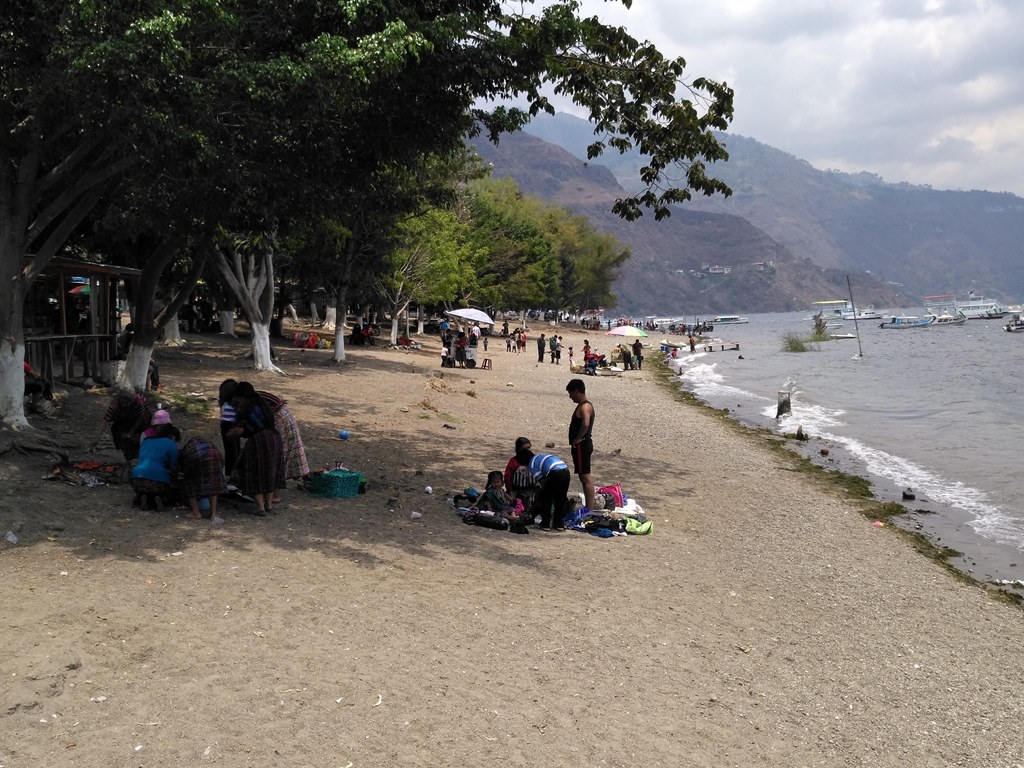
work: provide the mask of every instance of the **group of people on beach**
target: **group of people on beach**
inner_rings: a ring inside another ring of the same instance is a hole
[[[215,525],[224,522],[218,513],[217,498],[229,491],[229,485],[255,502],[254,514],[262,516],[271,511],[288,479],[298,479],[310,474],[299,427],[283,400],[268,392],[256,390],[250,382],[227,379],[219,387],[220,428],[223,451],[207,436],[195,435],[180,446],[182,434],[173,423],[169,410],[153,400],[146,391],[122,391],[115,394],[104,416],[104,426],[109,429],[114,446],[121,450],[131,471],[130,478],[134,493],[133,506],[158,511],[178,493],[189,501],[188,517],[201,518],[200,499],[208,499],[211,520]]]
[[[565,531],[565,517],[569,510],[568,494],[571,477],[568,464],[557,455],[547,452],[534,452],[530,438],[522,436],[515,440],[515,451],[503,471],[493,471],[488,474],[486,489],[477,501],[477,507],[504,517],[511,530],[522,532],[535,521],[541,530]],[[565,388],[575,406],[568,432],[573,472],[580,478],[587,510],[594,508],[594,486],[591,473],[592,438],[595,416],[594,409],[586,394],[586,386],[582,379],[572,379]]]

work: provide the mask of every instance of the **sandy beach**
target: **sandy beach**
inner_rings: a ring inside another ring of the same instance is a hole
[[[330,468],[338,461],[367,475],[369,492],[352,499],[318,499],[290,485],[276,514],[260,519],[227,504],[223,527],[183,518],[183,507],[156,514],[130,508],[131,491],[123,486],[82,487],[44,478],[52,461],[9,453],[0,458],[0,535],[12,531],[18,543],[0,540],[0,768],[28,766],[518,766],[900,766],[1012,768],[1024,765],[1024,612],[945,572],[889,527],[878,528],[832,486],[794,468],[792,460],[706,410],[676,401],[649,360],[643,371],[585,379],[596,411],[594,474],[600,484],[618,482],[655,523],[651,536],[603,539],[576,532],[516,535],[463,524],[444,496],[484,483],[487,470],[503,468],[518,434],[567,458],[568,364],[538,363],[533,338],[522,356],[491,342],[491,371],[440,369],[437,338],[422,339],[424,350],[354,347],[345,366],[324,366],[331,352],[279,348],[283,376],[246,371],[246,341],[190,335],[190,348],[157,350],[168,393],[214,399],[222,378],[245,378],[285,399],[302,428],[311,465]],[[110,392],[70,390],[60,396],[61,418],[31,420],[84,460]],[[218,435],[215,409],[207,416],[174,415],[184,435]],[[564,325],[558,330],[579,354],[585,334]],[[613,346],[602,332],[589,336],[601,352]],[[98,458],[118,459],[107,438]]]

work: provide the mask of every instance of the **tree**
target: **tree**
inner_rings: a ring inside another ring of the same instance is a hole
[[[409,217],[398,226],[394,246],[385,260],[385,268],[378,281],[379,290],[388,300],[392,314],[391,343],[397,344],[399,318],[412,301],[434,304],[453,299],[456,279],[460,263],[464,262],[467,246],[464,228],[460,226],[451,212],[435,208]]]

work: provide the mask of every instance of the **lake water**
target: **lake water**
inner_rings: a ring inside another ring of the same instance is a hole
[[[1020,413],[1024,376],[1020,363],[1024,353],[1024,334],[1003,331],[1004,320],[971,320],[959,327],[894,330],[879,329],[879,320],[859,322],[861,357],[856,339],[813,343],[811,352],[782,352],[784,334],[810,334],[810,312],[752,315],[748,324],[717,326],[710,336],[740,343],[740,351],[680,352],[675,362],[683,387],[711,406],[729,409],[732,416],[744,423],[791,434],[800,426],[815,439],[807,447],[807,455],[820,454],[821,440],[829,444],[832,467],[871,479],[878,498],[901,500],[903,488],[911,488],[917,498],[906,505],[916,513],[900,523],[964,553],[959,565],[983,580],[1015,582],[1024,578],[1024,474],[1019,472],[1021,441]],[[792,413],[776,420],[779,391],[791,391]],[[855,333],[852,319],[832,332]],[[651,341],[685,339],[652,332]]]

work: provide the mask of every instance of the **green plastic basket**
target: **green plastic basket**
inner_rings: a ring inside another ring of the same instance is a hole
[[[358,495],[361,483],[365,482],[361,473],[342,469],[335,469],[311,475],[307,483],[307,487],[313,495],[328,498],[353,497]]]

